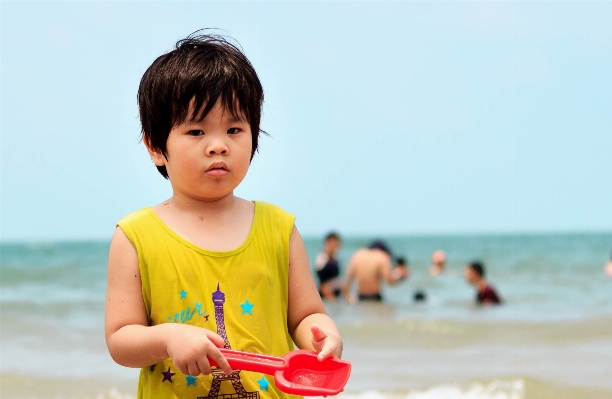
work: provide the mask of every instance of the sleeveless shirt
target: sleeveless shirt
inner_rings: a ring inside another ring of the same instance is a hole
[[[150,207],[134,212],[117,223],[137,250],[141,278],[143,300],[151,327],[163,323],[184,323],[212,330],[224,339],[226,348],[277,356],[281,356],[295,348],[287,328],[288,294],[289,239],[294,225],[294,216],[271,204],[255,201],[254,219],[247,238],[239,248],[224,252],[214,252],[199,247],[188,241],[169,228]],[[236,369],[230,376],[215,367],[211,375],[183,375],[169,358],[157,364],[141,369],[138,390],[138,398],[274,399],[293,397],[276,389],[273,376]]]

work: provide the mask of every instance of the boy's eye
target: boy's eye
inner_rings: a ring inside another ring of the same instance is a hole
[[[204,135],[204,132],[201,130],[193,129],[195,130],[191,130],[187,133],[193,136],[197,136]]]
[[[230,134],[236,134],[240,132],[240,128],[237,128],[236,127],[228,129],[227,133]]]

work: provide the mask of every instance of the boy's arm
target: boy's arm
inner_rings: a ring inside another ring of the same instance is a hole
[[[342,351],[342,341],[336,325],[327,315],[323,304],[314,282],[309,266],[306,251],[301,237],[295,225],[290,238],[289,269],[288,327],[293,340],[299,348],[315,350],[319,353],[320,360],[330,356],[341,357]]]
[[[213,358],[226,373],[231,372],[231,368],[217,347],[224,345],[223,339],[211,331],[194,326],[170,323],[150,327],[141,292],[142,287],[136,250],[123,231],[117,228],[111,242],[108,265],[108,276],[105,319],[105,336],[110,355],[117,363],[129,367],[147,367],[171,356],[176,365],[182,373],[194,375],[211,373],[207,356]]]

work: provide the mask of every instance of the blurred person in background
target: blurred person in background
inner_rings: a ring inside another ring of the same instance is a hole
[[[342,290],[348,301],[352,303],[356,301],[351,291],[353,281],[357,281],[358,300],[362,301],[375,301],[379,302],[383,300],[381,292],[381,283],[385,282],[391,285],[396,284],[406,277],[406,270],[394,272],[392,269],[392,257],[390,249],[383,241],[378,240],[371,243],[368,248],[361,248],[354,253],[349,262],[347,269],[347,278]]]
[[[335,302],[341,293],[340,270],[338,259],[338,252],[342,243],[339,234],[335,232],[330,232],[325,237],[323,245],[323,251],[316,256],[315,261],[315,267],[319,282],[319,292],[322,298],[326,300]]]
[[[611,252],[610,256],[610,260],[607,263],[604,268],[604,271],[607,275],[612,277],[612,252]]]
[[[430,268],[430,275],[435,276],[442,274],[445,270],[445,266],[447,258],[446,253],[441,250],[437,250],[433,252],[431,259],[432,259],[432,264]]]
[[[398,257],[396,260],[396,264],[392,271],[393,277],[393,278],[398,280],[405,279],[409,277],[410,277],[410,272],[407,259],[403,257]]]
[[[485,268],[482,262],[478,261],[474,261],[467,264],[465,268],[465,276],[468,282],[474,286],[477,290],[476,301],[478,305],[499,304],[502,302],[492,285],[491,286],[485,278]]]

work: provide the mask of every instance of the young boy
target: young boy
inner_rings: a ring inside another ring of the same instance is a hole
[[[276,389],[271,376],[231,369],[219,347],[280,356],[298,347],[317,350],[319,359],[342,356],[342,342],[335,324],[327,315],[311,275],[304,244],[294,223],[294,216],[271,204],[247,201],[232,194],[245,176],[258,144],[263,91],[255,70],[242,52],[223,37],[193,35],[179,42],[174,50],[157,58],[144,74],[138,92],[138,98],[143,140],[157,169],[172,184],[172,197],[158,205],[137,211],[119,221],[110,246],[105,324],[107,346],[114,360],[124,366],[141,368],[138,392],[138,398],[215,398],[225,394],[251,398],[278,398],[287,396]],[[220,367],[212,367],[208,359],[213,359]]]

